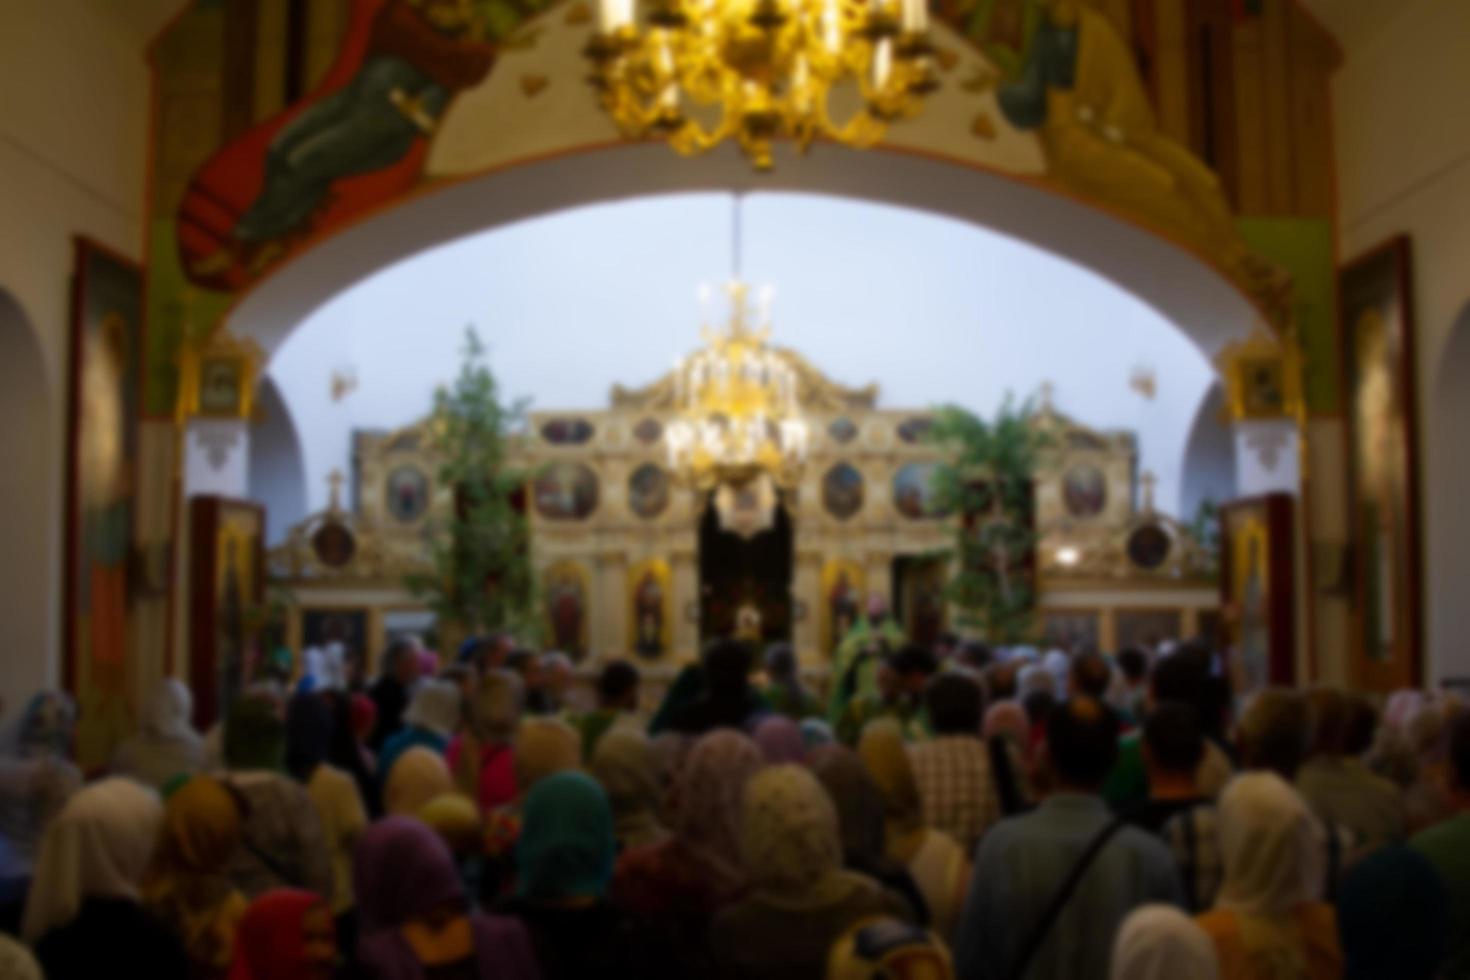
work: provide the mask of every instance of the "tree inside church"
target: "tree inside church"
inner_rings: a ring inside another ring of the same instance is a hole
[[[1031,639],[1036,599],[1034,583],[1036,536],[1033,512],[1033,478],[1039,453],[1047,443],[1046,435],[1032,424],[1033,408],[1029,401],[1018,406],[1008,398],[991,421],[958,406],[946,406],[938,412],[928,437],[945,449],[948,459],[935,470],[936,504],[946,512],[959,515],[952,554],[957,567],[946,588],[947,598],[958,608],[961,626],[979,631],[990,642],[1013,643]]]
[[[535,631],[535,584],[529,556],[529,526],[523,509],[527,474],[508,464],[507,442],[524,427],[526,402],[503,402],[482,341],[472,326],[466,332],[460,372],[453,384],[436,390],[431,431],[440,463],[439,483],[454,489],[454,507],[447,517],[431,525],[428,534],[433,571],[410,574],[405,583],[436,615],[442,645],[450,633],[463,637],[501,629],[520,635]]]

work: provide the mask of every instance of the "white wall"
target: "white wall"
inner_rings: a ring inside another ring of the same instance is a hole
[[[1348,37],[1344,65],[1334,82],[1342,256],[1346,261],[1400,232],[1411,236],[1414,253],[1414,293],[1417,323],[1423,534],[1426,577],[1427,677],[1470,676],[1470,603],[1464,602],[1464,583],[1470,580],[1470,509],[1464,506],[1465,441],[1470,432],[1450,408],[1456,401],[1454,389],[1470,384],[1470,361],[1445,358],[1451,332],[1470,296],[1470,98],[1470,4],[1462,0],[1395,0],[1399,12],[1378,30]]]
[[[306,515],[306,484],[301,446],[291,414],[272,378],[266,377],[258,387],[256,399],[258,421],[249,429],[248,497],[266,507],[266,534],[268,544],[273,545],[281,541],[290,527]]]
[[[1102,277],[1047,252],[964,222],[903,208],[823,195],[754,194],[745,201],[743,267],[747,281],[775,285],[774,343],[795,348],[837,380],[855,385],[878,381],[883,405],[920,409],[951,400],[988,414],[1011,392],[1024,397],[1051,380],[1059,408],[1091,426],[1137,431],[1143,467],[1157,472],[1159,509],[1178,513],[1185,444],[1214,372],[1196,346],[1155,310]],[[349,288],[310,315],[279,349],[268,368],[298,427],[304,453],[308,509],[325,505],[329,471],[347,470],[353,428],[393,428],[416,420],[429,410],[433,387],[454,377],[465,324],[476,323],[507,395],[529,396],[540,409],[601,407],[612,384],[645,385],[699,343],[697,284],[724,280],[731,271],[730,195],[689,193],[583,207],[506,226],[421,253]],[[353,367],[361,387],[341,402],[330,398],[331,373]],[[1154,370],[1158,393],[1150,401],[1129,388],[1130,374],[1140,364]]]
[[[1222,386],[1216,382],[1205,392],[1195,413],[1182,464],[1180,506],[1179,517],[1188,522],[1196,516],[1199,507],[1206,499],[1220,505],[1237,494],[1236,452],[1231,428],[1222,419],[1225,406]]]
[[[0,653],[0,689],[13,707],[12,691],[58,681],[61,530],[69,297],[74,235],[85,234],[126,255],[141,258],[148,76],[140,47],[84,0],[8,0],[0,6],[0,135],[0,288],[12,295],[26,324],[34,331],[31,369],[37,373],[31,397],[44,399],[44,409],[32,416],[44,439],[12,504],[0,509],[0,546],[8,556],[0,582],[0,622],[5,624],[7,645]],[[24,564],[10,559],[20,541],[29,549]],[[6,355],[25,346],[6,339]],[[6,467],[12,466],[12,445],[5,443]]]

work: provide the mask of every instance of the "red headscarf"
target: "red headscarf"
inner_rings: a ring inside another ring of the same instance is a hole
[[[360,694],[352,694],[350,706],[352,728],[359,739],[365,739],[375,726],[378,713],[376,704],[367,696]]]
[[[308,961],[305,922],[306,916],[314,910],[329,910],[325,901],[315,893],[291,888],[267,891],[252,902],[239,923],[230,980],[308,980],[321,975],[318,967]]]

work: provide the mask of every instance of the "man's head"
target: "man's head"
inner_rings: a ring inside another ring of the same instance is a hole
[[[880,591],[873,591],[868,594],[866,602],[866,616],[870,621],[877,622],[887,617],[889,610],[889,602],[885,594]]]
[[[1060,789],[1092,793],[1099,792],[1117,758],[1119,726],[1115,714],[1101,701],[1086,695],[1073,697],[1053,707],[1048,717],[1047,728],[1047,755],[1056,784]]]
[[[1176,701],[1191,704],[1198,712],[1206,734],[1215,731],[1223,724],[1228,698],[1224,685],[1213,675],[1213,660],[1211,652],[1203,646],[1191,643],[1183,645],[1173,653],[1160,659],[1154,666],[1151,677],[1151,696],[1153,703]]]
[[[927,683],[938,667],[937,661],[932,651],[915,644],[908,644],[887,656],[886,660],[897,677],[897,684],[900,693],[916,697],[922,694]]]
[[[1116,655],[1117,666],[1130,687],[1136,687],[1146,680],[1148,669],[1148,656],[1143,650],[1137,647],[1126,647]]]
[[[596,683],[599,706],[605,709],[624,711],[636,710],[638,703],[639,687],[641,678],[638,669],[626,660],[617,659],[609,662],[602,668]]]
[[[956,662],[962,666],[978,672],[985,671],[991,667],[994,658],[992,650],[985,644],[976,640],[967,640],[959,644],[954,656]]]
[[[1197,711],[1190,705],[1179,702],[1161,702],[1149,714],[1143,726],[1142,753],[1152,783],[1159,783],[1162,777],[1175,780],[1187,779],[1192,783],[1197,769],[1204,757],[1205,749],[1204,735]]]
[[[391,677],[399,684],[405,687],[409,687],[418,680],[420,671],[418,654],[419,644],[415,637],[399,637],[390,643],[384,655],[384,675]]]
[[[1294,781],[1312,740],[1312,724],[1311,711],[1305,696],[1296,691],[1282,688],[1269,688],[1257,693],[1241,716],[1237,728],[1237,741],[1243,770],[1272,770],[1289,782]]]
[[[723,637],[710,641],[703,651],[702,660],[709,695],[716,698],[743,697],[747,687],[750,668],[750,651],[745,643],[732,637]]]
[[[554,651],[542,654],[539,659],[541,686],[556,695],[560,695],[570,688],[575,679],[574,665],[568,656],[563,653]]]
[[[793,683],[797,678],[798,662],[791,644],[782,642],[771,644],[766,650],[764,657],[764,665],[766,672],[772,681],[782,683]]]
[[[929,682],[925,694],[930,720],[936,735],[959,735],[978,736],[983,715],[984,696],[980,685],[964,674],[948,673],[936,676]]]
[[[1097,699],[1102,699],[1106,694],[1110,685],[1112,676],[1111,668],[1104,656],[1092,650],[1074,657],[1070,669],[1070,689],[1075,693],[1084,694]]]

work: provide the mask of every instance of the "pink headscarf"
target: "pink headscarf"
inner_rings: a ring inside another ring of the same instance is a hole
[[[800,764],[805,761],[807,754],[805,739],[799,725],[787,717],[776,715],[765,718],[755,728],[753,738],[768,764],[781,764],[785,763]]]

